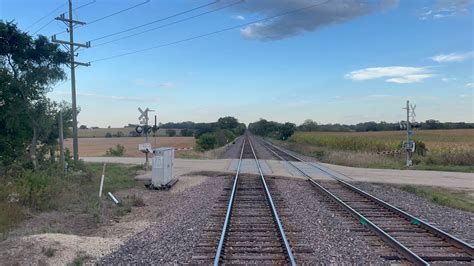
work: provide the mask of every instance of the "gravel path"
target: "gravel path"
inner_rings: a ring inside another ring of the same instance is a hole
[[[334,205],[318,193],[316,189],[303,180],[276,178],[275,184],[281,196],[286,200],[285,204],[291,209],[293,215],[288,218],[282,218],[283,222],[289,224],[296,230],[302,230],[301,235],[305,236],[304,244],[310,245],[313,252],[312,257],[308,260],[303,258],[303,263],[334,264],[383,264],[388,262],[380,257],[383,254],[390,252],[386,245],[377,241],[378,247],[371,246],[372,243],[368,243],[364,234],[372,234],[367,231],[353,219],[340,209],[334,207]],[[362,232],[355,232],[354,229],[362,229]]]
[[[177,193],[171,193],[163,191],[157,191],[156,206],[156,222],[143,231],[133,236],[129,239],[116,251],[103,258],[98,264],[179,264],[188,262],[192,255],[192,251],[194,246],[197,242],[207,218],[212,212],[212,207],[223,189],[225,182],[225,178],[213,177],[196,186]]]
[[[448,207],[435,204],[426,199],[409,192],[404,191],[392,185],[364,183],[360,182],[355,184],[359,188],[401,209],[430,223],[438,228],[472,244],[474,243],[474,214],[460,210],[455,209]]]

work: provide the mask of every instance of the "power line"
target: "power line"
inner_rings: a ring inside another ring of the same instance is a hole
[[[45,18],[56,12],[56,11],[60,9],[64,6],[68,4],[66,3],[64,3],[53,10],[46,15],[42,17],[36,21],[26,28],[24,29],[26,30],[30,28]],[[52,20],[48,22],[33,33],[33,35],[34,35],[52,23],[56,19],[52,19]],[[96,0],[94,0],[90,2],[73,9],[73,10],[77,10],[81,8],[85,7],[92,4],[96,2]],[[63,31],[60,33],[64,33],[68,31]]]
[[[59,6],[44,16],[40,18],[31,24],[27,27],[25,28],[25,32],[26,31],[33,26],[44,19],[48,17],[67,4],[68,3],[63,3],[63,4]],[[41,29],[45,27],[44,25]],[[46,24],[46,25],[50,25],[48,24],[50,23]]]
[[[92,24],[94,23],[108,18],[119,14],[135,8],[150,2],[150,0],[147,0],[143,2],[125,9],[118,11],[108,15],[102,17],[91,21],[86,24],[88,25]]]
[[[327,0],[324,2],[318,3],[301,8],[289,11],[272,16],[246,23],[238,25],[211,32],[195,36],[180,40],[167,43],[146,48],[138,50],[117,55],[98,59],[89,62],[91,63],[108,60],[129,55],[138,53],[167,46],[173,45],[193,40],[213,35],[232,30],[243,27],[262,22],[270,20],[308,9],[325,4],[331,0]]]
[[[214,4],[220,1],[216,0],[216,1],[193,8],[174,14],[167,17],[156,20],[140,25],[124,30],[113,33],[106,35],[90,40],[91,42],[117,35],[140,28],[159,22],[188,13]]]
[[[34,32],[32,35],[34,35],[40,31],[44,28],[48,26],[50,24],[56,20],[54,19],[51,20],[47,23]]]
[[[87,3],[73,9],[73,11],[76,10],[80,9],[87,6],[95,3],[97,1],[95,0],[92,1]]]
[[[150,2],[152,0],[147,0],[143,2],[135,5],[118,11],[108,15],[95,19],[88,23],[84,25],[79,25],[75,28],[78,28],[86,26],[97,22],[108,18],[122,13],[127,11],[133,9]],[[95,0],[88,3],[73,9],[73,11],[83,7],[87,6],[96,2],[96,0]],[[60,32],[53,34],[56,35],[57,35],[68,32],[65,30]]]
[[[179,20],[173,22],[149,29],[133,34],[122,37],[105,42],[97,44],[94,44],[94,47],[105,45],[114,42],[132,37],[146,33],[152,31],[169,26],[176,24],[193,19],[199,17],[230,7],[243,2],[244,1],[240,0],[224,6],[215,9],[198,14],[190,17]]]

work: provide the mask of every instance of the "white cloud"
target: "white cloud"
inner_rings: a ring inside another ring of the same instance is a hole
[[[425,79],[432,77],[434,75],[424,67],[391,66],[388,67],[381,67],[367,68],[359,70],[353,71],[345,75],[345,78],[358,81],[375,79],[384,78],[386,82],[403,84],[408,83],[416,83],[421,82]]]
[[[236,15],[231,17],[234,19],[239,20],[245,20],[246,18],[244,16],[240,15]]]
[[[425,9],[420,15],[420,20],[437,19],[441,19],[461,15],[469,15],[469,6],[473,4],[474,2],[473,0],[438,0],[436,5]]]
[[[472,83],[468,83],[467,82],[466,87],[470,88],[474,88],[474,83],[470,82]]]
[[[176,87],[176,85],[172,82],[165,82],[161,83],[155,82],[146,81],[143,79],[138,79],[134,81],[135,85],[142,87],[154,89],[159,88],[170,89]]]
[[[255,0],[253,1],[245,1],[234,8],[240,14],[248,14],[253,16],[270,17],[285,13],[285,15],[261,22],[249,25],[240,30],[242,34],[246,39],[251,39],[268,41],[284,39],[304,33],[315,31],[325,26],[343,23],[350,20],[394,7],[398,6],[399,0],[373,0],[369,1],[363,0],[266,0]],[[223,1],[235,1],[233,0],[220,0]]]
[[[458,79],[456,78],[449,78],[443,77],[445,78],[441,78],[441,81],[446,82],[456,81]]]
[[[432,60],[439,63],[454,62],[461,62],[474,57],[474,52],[470,51],[472,52],[462,53],[457,53],[441,54],[431,57],[431,61]]]

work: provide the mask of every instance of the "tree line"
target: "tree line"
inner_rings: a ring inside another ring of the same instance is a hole
[[[249,131],[257,135],[265,137],[270,137],[279,139],[283,140],[287,140],[294,133],[296,129],[296,125],[292,123],[288,122],[284,123],[280,123],[273,121],[268,121],[264,119],[260,119],[259,121],[255,122],[249,124]]]
[[[309,132],[313,131],[340,132],[349,132],[386,131],[393,131],[400,130],[400,123],[396,122],[392,123],[381,121],[383,122],[367,122],[359,123],[354,125],[338,124],[320,124],[310,119],[304,121],[301,125],[297,126],[297,131],[304,131]],[[422,130],[443,129],[474,129],[474,123],[458,122],[441,122],[437,120],[431,119],[423,122],[412,125]]]
[[[68,60],[67,54],[59,49],[59,45],[51,43],[44,35],[34,38],[18,29],[14,23],[0,21],[0,140],[0,176],[14,165],[24,168],[30,168],[36,170],[49,161],[54,161],[58,143],[59,129],[59,111],[62,110],[65,130],[72,126],[72,110],[69,104],[54,102],[48,98],[47,94],[58,81],[66,80],[66,75],[62,68]]]

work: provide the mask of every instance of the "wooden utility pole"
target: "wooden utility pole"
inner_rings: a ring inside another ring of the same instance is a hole
[[[90,42],[85,43],[87,44],[74,43],[74,27],[77,25],[85,25],[86,23],[81,21],[73,20],[72,7],[72,0],[68,0],[69,4],[69,11],[68,18],[66,18],[64,13],[54,19],[64,22],[68,27],[69,37],[69,41],[56,40],[56,35],[52,35],[52,42],[61,44],[69,51],[70,57],[68,66],[70,67],[71,71],[71,81],[72,103],[73,125],[73,152],[74,162],[77,163],[79,157],[78,154],[78,144],[77,113],[76,94],[75,67],[79,65],[84,66],[90,66],[90,63],[83,63],[75,61],[76,51],[80,48],[90,48]]]
[[[62,110],[60,110],[59,117],[59,137],[60,155],[60,159],[61,167],[64,174],[66,169],[65,165],[64,146],[63,127],[63,117]]]

